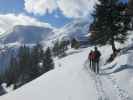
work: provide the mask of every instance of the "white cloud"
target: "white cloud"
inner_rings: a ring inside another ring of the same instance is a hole
[[[59,3],[58,4],[60,9],[65,16],[69,17],[78,18],[85,17],[89,14],[95,9],[93,8],[96,2],[96,0],[61,0],[57,2]]]
[[[52,26],[47,23],[45,23],[41,22],[34,18],[27,16],[23,14],[16,15],[14,14],[7,14],[3,15],[5,14],[2,15],[1,13],[0,18],[0,33],[6,32],[7,31],[12,30],[13,27],[17,25],[32,25],[36,26],[51,27],[52,29]]]
[[[96,0],[25,0],[25,10],[30,13],[38,14],[43,15],[47,13],[47,12],[52,13],[54,11],[58,9],[60,9],[61,12],[62,10],[62,12],[66,17],[79,18],[87,16],[88,14],[92,12],[94,8],[93,8],[95,4],[98,1]]]
[[[55,9],[56,11],[57,7],[56,0],[25,0],[25,10],[30,13],[38,14],[42,15],[48,13],[52,13]]]

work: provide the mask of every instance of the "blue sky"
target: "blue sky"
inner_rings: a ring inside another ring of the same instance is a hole
[[[34,17],[41,21],[43,21],[49,23],[54,26],[57,27],[61,27],[67,23],[72,20],[72,19],[65,17],[58,9],[57,11],[52,13],[53,14],[48,14],[50,13],[40,16],[41,15],[36,15],[28,13],[24,10],[24,0],[0,0],[0,14],[1,14],[15,13],[16,14],[23,13],[29,16]],[[54,16],[57,15],[58,15],[58,18]]]
[[[2,15],[9,14],[24,14],[25,16],[29,16],[29,17],[37,19],[39,21],[43,22],[48,23],[53,26],[58,28],[63,26],[73,20],[79,18],[83,18],[83,17],[88,15],[88,12],[91,12],[93,10],[92,6],[96,0],[90,0],[90,2],[87,1],[89,0],[74,0],[75,2],[75,3],[70,0],[29,0],[30,1],[30,5],[27,0],[0,0],[0,14],[4,14]],[[39,1],[45,4],[41,5],[37,2]],[[127,0],[122,0],[123,2],[127,2]],[[84,9],[89,9],[86,11],[84,11]],[[77,9],[78,7],[79,5],[79,9]],[[58,2],[58,6],[57,4]],[[89,5],[90,3],[90,7]]]

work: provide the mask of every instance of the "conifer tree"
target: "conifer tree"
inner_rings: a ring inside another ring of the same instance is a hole
[[[55,42],[52,52],[53,50],[53,55],[56,56],[58,56],[60,52],[59,47],[59,41],[57,41]]]
[[[41,75],[40,69],[41,70],[39,65],[40,61],[41,63],[44,57],[44,53],[43,48],[41,44],[36,44],[38,45],[34,46],[31,52],[31,62],[30,60],[31,64],[30,75],[32,79],[33,79],[39,76],[40,75]]]
[[[56,41],[56,43],[54,45],[53,49],[52,49],[54,57],[55,56],[64,56],[65,55],[65,51],[68,49],[69,41],[61,40],[63,41],[58,42],[60,41]]]
[[[18,57],[19,61],[18,59],[19,63],[18,64],[20,68],[20,71],[21,75],[19,80],[23,82],[21,83],[24,84],[29,81],[30,81],[29,77],[31,76],[29,76],[30,66],[31,68],[30,63],[30,48],[24,45],[25,46],[21,46],[18,53]]]
[[[59,47],[60,51],[60,55],[63,56],[65,55],[65,46],[66,48],[65,43],[64,41],[61,41]]]
[[[74,37],[71,41],[71,48],[73,48],[77,49],[81,46],[80,45],[79,41],[75,38]]]
[[[94,19],[94,21],[91,26],[91,34],[92,32],[91,36],[94,43],[97,44],[104,45],[108,43],[109,44],[112,46],[113,53],[116,53],[114,52],[118,50],[117,49],[115,45],[115,41],[122,43],[127,39],[127,34],[128,36],[127,32],[129,29],[128,27],[130,22],[130,18],[129,16],[124,14],[124,11],[127,6],[127,5],[120,2],[118,1],[120,0],[99,0],[99,2],[96,6],[96,10],[93,15]]]
[[[46,51],[45,52],[43,62],[43,73],[47,72],[53,69],[54,67],[54,63],[52,57],[50,48],[48,47]]]
[[[5,75],[7,86],[11,86],[9,85],[13,84],[15,85],[17,83],[20,73],[20,71],[16,57],[15,58],[12,54],[10,60],[10,61],[8,69],[7,69],[5,74],[7,75]]]

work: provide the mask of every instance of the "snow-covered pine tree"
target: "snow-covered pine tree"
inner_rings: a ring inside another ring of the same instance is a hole
[[[61,41],[60,42],[59,47],[59,51],[60,53],[59,54],[61,57],[66,55],[65,51],[67,50],[67,42],[63,40]]]
[[[81,46],[80,45],[79,41],[75,38],[74,37],[71,41],[71,48],[73,48],[77,49]]]
[[[30,75],[31,79],[35,79],[37,77],[41,75],[41,71],[40,73],[41,67],[40,69],[39,63],[43,60],[44,56],[44,53],[43,48],[41,44],[37,43],[37,45],[36,45],[32,48],[30,62],[30,67],[31,65],[30,70]]]
[[[113,52],[114,54],[116,50],[117,52],[117,49],[115,45],[115,41],[122,43],[127,39],[127,36],[128,26],[130,22],[130,17],[124,14],[124,11],[127,6],[127,4],[122,4],[124,3],[119,2],[119,0],[99,0],[99,2],[96,6],[96,9],[93,15],[94,19],[94,20],[91,26],[91,30],[90,30],[92,34],[91,35],[92,41],[96,44],[104,45],[108,43],[111,44]]]
[[[54,56],[61,56],[61,57],[66,55],[65,52],[67,49],[68,51],[68,46],[70,43],[70,41],[68,40],[63,40],[59,41],[57,40],[54,45],[52,49],[52,52]]]
[[[15,85],[17,82],[20,75],[20,70],[18,65],[17,58],[12,55],[11,56],[9,66],[9,67],[6,71],[5,73],[3,83],[5,81],[7,84],[7,86],[11,86],[9,85],[13,84]]]
[[[51,53],[51,48],[50,50],[49,46],[45,52],[43,62],[43,71],[44,73],[49,71],[53,69],[54,69],[54,64]]]
[[[58,56],[60,52],[59,47],[59,41],[57,40],[54,45],[53,50],[52,48],[53,54],[54,56]]]
[[[30,48],[28,46],[24,45],[25,46],[21,46],[19,49],[18,56],[18,67],[19,65],[21,76],[20,74],[19,80],[22,85],[30,81],[29,77],[30,79],[29,75],[30,65]]]

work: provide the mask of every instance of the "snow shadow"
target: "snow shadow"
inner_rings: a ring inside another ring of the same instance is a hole
[[[121,65],[121,67],[120,67],[113,72],[115,73],[128,69],[133,69],[133,65]]]
[[[116,67],[117,63],[116,63],[111,66],[106,68],[100,69],[103,71],[110,70]]]
[[[115,66],[118,64],[114,64],[114,65],[105,69],[101,69],[101,71],[100,75],[105,75],[112,74],[120,72],[124,70],[131,69],[133,69],[133,65],[127,65],[129,64],[125,65],[122,65],[118,67],[119,66]],[[112,71],[108,71],[111,70],[112,69]],[[117,68],[116,69],[116,67],[117,67]]]
[[[105,68],[101,68],[100,71],[99,75],[107,75],[116,73],[120,72],[124,70],[131,69],[133,69],[133,65],[125,64],[127,65],[117,65],[117,63],[115,63],[111,65],[110,66]],[[85,61],[84,67],[87,71],[88,70],[92,71],[89,66],[89,61],[87,61],[89,60]],[[102,66],[102,65],[101,64],[101,66]]]

